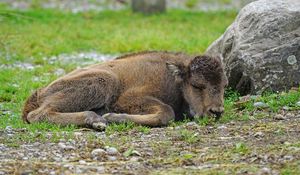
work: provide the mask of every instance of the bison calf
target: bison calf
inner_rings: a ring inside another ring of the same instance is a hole
[[[179,54],[164,52],[143,52],[123,56],[111,61],[100,64],[92,65],[85,68],[75,70],[51,83],[47,86],[39,89],[26,101],[22,116],[23,120],[29,123],[44,121],[62,125],[72,124],[97,128],[97,123],[125,122],[130,121],[138,124],[150,126],[160,126],[167,125],[170,120],[182,118],[184,112],[189,116],[194,116],[213,115],[219,118],[224,111],[223,104],[223,100],[224,88],[227,84],[227,79],[224,73],[220,58],[204,56],[191,57],[183,54]]]

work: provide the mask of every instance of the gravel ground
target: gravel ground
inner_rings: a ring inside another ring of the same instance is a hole
[[[30,141],[26,139],[22,140],[20,135],[34,135],[37,139],[41,133],[31,133],[25,129],[13,129],[9,126],[0,131],[0,174],[89,174],[93,173],[126,174],[172,174],[181,173],[192,174],[221,171],[227,174],[237,173],[242,174],[279,174],[281,170],[287,166],[294,165],[300,170],[300,111],[288,112],[282,111],[278,114],[270,115],[268,118],[241,122],[232,122],[224,124],[219,124],[212,126],[200,126],[194,122],[189,122],[179,126],[171,126],[163,128],[152,128],[145,133],[134,128],[128,131],[111,133],[103,132],[97,132],[87,129],[79,129],[71,133],[58,133],[67,136],[62,139],[54,141],[55,133],[44,133],[46,138]],[[11,144],[17,141],[17,145]]]

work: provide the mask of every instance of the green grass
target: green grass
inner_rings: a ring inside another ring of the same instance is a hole
[[[2,18],[0,32],[0,43],[11,53],[15,53],[17,58],[21,60],[28,57],[37,57],[53,55],[65,53],[94,50],[104,53],[118,53],[131,52],[143,50],[162,50],[181,51],[191,53],[200,53],[204,51],[212,41],[219,37],[233,20],[237,12],[192,12],[176,10],[172,10],[165,14],[149,16],[144,16],[140,14],[134,14],[129,11],[105,11],[100,13],[88,12],[77,14],[64,13],[59,11],[41,10],[31,10],[24,12],[13,11],[0,9]]]

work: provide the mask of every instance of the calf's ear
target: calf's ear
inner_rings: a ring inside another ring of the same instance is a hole
[[[187,68],[183,63],[167,62],[166,65],[167,68],[172,74],[175,78],[175,81],[178,82],[182,82],[187,75]]]

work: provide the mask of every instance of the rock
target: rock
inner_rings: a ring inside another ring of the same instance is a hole
[[[287,106],[283,106],[282,109],[285,110],[289,110],[291,109]]]
[[[96,169],[98,174],[99,173],[104,174],[105,172],[105,167],[101,166],[98,166]]]
[[[86,164],[86,161],[84,160],[79,160],[78,163],[81,164]]]
[[[296,104],[296,106],[300,106],[300,102],[299,100]]]
[[[59,142],[58,144],[59,148],[61,148],[63,150],[74,150],[75,148],[75,147],[64,144],[66,143]]]
[[[55,75],[60,76],[65,74],[66,73],[64,69],[58,68],[60,69],[56,69],[54,72]]]
[[[288,155],[286,155],[282,158],[286,161],[292,161],[294,158],[295,157]]]
[[[187,123],[186,124],[187,128],[194,129],[198,128],[200,126],[195,122],[189,122]]]
[[[13,133],[13,128],[10,126],[6,126],[5,128],[5,132],[11,134]]]
[[[268,175],[272,174],[272,172],[270,168],[265,167],[261,169],[260,170],[258,174],[261,175]]]
[[[254,107],[259,108],[267,108],[268,106],[266,103],[262,102],[255,102],[253,105]]]
[[[140,157],[139,157],[133,156],[135,157],[131,157],[129,161],[136,162],[144,160]]]
[[[109,156],[106,158],[110,161],[116,161],[118,159],[114,156]]]
[[[255,94],[259,94],[266,90],[281,91],[300,85],[300,73],[299,75],[300,65],[300,4],[300,0],[275,0],[270,3],[269,0],[258,0],[247,5],[240,11],[234,22],[230,25],[222,36],[210,45],[206,52],[207,55],[212,55],[216,56],[221,55],[225,66],[225,70],[229,80],[229,87],[237,90],[242,95],[250,93]]]
[[[276,120],[285,120],[287,118],[281,114],[276,114],[273,118]]]
[[[29,175],[33,174],[33,171],[31,170],[27,170],[23,171],[19,174],[24,175]]]
[[[78,139],[82,137],[83,135],[83,133],[81,132],[74,132],[74,134],[73,134],[76,139]]]
[[[295,117],[295,115],[291,113],[287,113],[285,116],[285,118],[291,118]]]
[[[112,147],[108,147],[107,149],[106,147],[106,151],[108,155],[114,155],[118,154],[118,150],[116,148]]]
[[[263,137],[264,135],[260,130],[258,133],[257,131],[254,135],[254,137],[259,138]]]
[[[98,157],[102,157],[106,155],[106,151],[102,149],[94,149],[91,153],[91,154],[93,158]]]
[[[221,125],[216,128],[222,130],[227,129],[228,128],[224,125]]]

